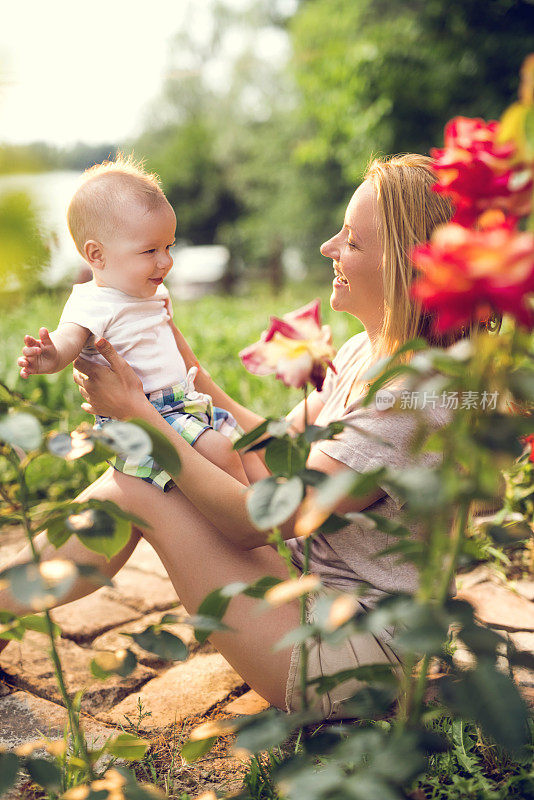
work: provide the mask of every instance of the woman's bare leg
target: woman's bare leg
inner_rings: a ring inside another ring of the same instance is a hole
[[[87,549],[75,536],[71,537],[67,543],[58,549],[50,544],[45,530],[34,537],[34,544],[40,555],[42,560],[57,558],[69,560],[79,564],[88,564],[94,566],[106,577],[111,578],[122,568],[133,552],[141,536],[139,530],[133,529],[131,538],[125,547],[109,561],[105,557]],[[76,501],[82,502],[92,498],[114,500],[109,488],[110,469],[77,496]],[[62,598],[61,605],[83,597],[95,591],[98,587],[91,581],[78,579],[68,593]],[[7,589],[0,593],[0,609],[12,611],[17,614],[34,613],[33,610],[17,602]],[[7,562],[0,561],[0,567],[4,569],[15,565],[32,561],[32,553],[30,548],[27,544],[19,553]],[[9,640],[0,640],[0,650],[8,644]]]
[[[94,497],[111,500],[146,521],[148,526],[142,533],[160,556],[181,601],[189,613],[194,614],[204,597],[213,590],[235,581],[251,582],[267,574],[284,579],[288,577],[286,566],[276,552],[268,546],[246,551],[238,547],[223,537],[176,488],[166,493],[140,480],[109,469],[102,478],[86,490],[79,499]],[[216,632],[209,637],[222,654],[246,681],[273,705],[285,707],[285,686],[289,668],[290,649],[272,653],[272,647],[285,633],[299,624],[299,610],[296,602],[257,615],[259,601],[243,596],[233,598],[224,619],[234,630],[230,632]],[[74,536],[59,551],[39,540],[43,558],[64,557],[80,563],[92,563],[110,577],[124,564],[139,539],[135,531],[128,545],[110,563],[84,548]],[[63,603],[79,597],[95,589],[86,581],[78,581]],[[18,610],[7,592],[0,595],[0,608]]]

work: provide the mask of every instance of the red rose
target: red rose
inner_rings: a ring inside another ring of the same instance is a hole
[[[521,324],[530,329],[534,328],[534,313],[529,298],[534,292],[534,234],[522,233],[503,227],[486,230],[472,230],[452,223],[437,227],[430,242],[413,248],[412,259],[421,274],[412,286],[412,295],[421,301],[423,307],[435,314],[434,331],[441,332],[459,327],[473,318],[484,318],[493,310],[510,313]]]
[[[453,221],[466,227],[473,225],[481,214],[488,209],[499,208],[515,221],[530,212],[533,179],[532,168],[517,163],[515,143],[497,143],[498,122],[494,121],[487,123],[483,120],[457,117],[446,123],[444,148],[431,150],[431,155],[434,160],[433,166],[437,179],[434,190],[451,198],[455,208]]]

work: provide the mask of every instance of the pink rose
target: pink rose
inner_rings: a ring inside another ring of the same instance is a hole
[[[332,362],[335,352],[330,340],[330,329],[326,326],[321,326],[320,315],[320,300],[315,300],[308,305],[287,314],[280,318],[272,317],[269,329],[263,333],[259,341],[241,351],[239,355],[246,369],[254,374],[263,375],[274,374],[287,385],[302,389],[308,382],[321,391],[328,366],[334,370]]]

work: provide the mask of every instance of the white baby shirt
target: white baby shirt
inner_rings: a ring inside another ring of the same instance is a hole
[[[150,298],[133,297],[117,289],[98,286],[93,280],[87,283],[74,285],[72,292],[63,310],[59,323],[75,323],[91,331],[91,335],[84,346],[81,355],[91,361],[107,364],[104,358],[99,355],[94,345],[95,338],[105,337],[123,358],[130,364],[142,381],[145,394],[178,383],[186,378],[186,367],[175,341],[171,328],[168,323],[169,315],[165,306],[165,299],[169,298],[168,290],[162,285],[158,286],[156,293]]]

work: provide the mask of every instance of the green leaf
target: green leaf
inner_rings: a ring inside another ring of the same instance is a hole
[[[520,368],[510,373],[508,380],[510,389],[519,400],[526,401],[530,401],[534,400],[534,370],[524,368]]]
[[[470,650],[477,656],[487,656],[495,658],[498,645],[506,644],[506,639],[490,629],[476,624],[460,629],[459,637]]]
[[[242,593],[247,596],[255,598],[263,598],[266,592],[271,588],[281,582],[281,579],[270,576],[264,576],[256,581],[248,585],[244,588]]]
[[[135,418],[130,421],[147,432],[152,442],[152,456],[159,466],[173,476],[178,476],[180,471],[181,465],[179,455],[169,441],[162,433],[143,420]]]
[[[172,624],[179,623],[183,620],[178,615],[174,614],[166,614],[162,617],[160,621],[160,625],[167,624]]]
[[[514,682],[506,675],[497,670],[495,666],[482,658],[474,669],[459,671],[453,676],[445,678],[442,683],[442,693],[445,701],[462,715],[480,724],[485,734],[491,737],[509,752],[517,751],[529,742],[528,725],[528,710]]]
[[[332,513],[316,530],[316,533],[323,534],[331,534],[343,529],[351,524],[351,520],[346,517],[340,516]]]
[[[346,777],[341,788],[344,797],[350,796],[352,800],[369,800],[369,798],[380,798],[380,800],[403,800],[407,796],[376,775],[370,769],[355,776]]]
[[[64,597],[70,590],[77,576],[77,571],[72,563],[69,568],[70,562],[62,562],[66,567],[52,579],[47,579],[45,571],[44,575],[39,569],[46,569],[47,562],[43,562],[44,566],[30,562],[25,564],[19,564],[9,568],[0,573],[0,578],[9,580],[11,594],[24,605],[32,607],[37,610],[50,607],[56,601]]]
[[[103,510],[90,508],[75,514],[71,514],[66,520],[66,524],[78,537],[85,546],[92,551],[103,555],[109,560],[124,548],[131,538],[131,526],[128,520],[115,517]]]
[[[20,447],[24,450],[35,450],[40,447],[42,440],[42,429],[38,420],[32,414],[22,412],[20,413],[8,414],[0,419],[0,440],[12,446]]]
[[[396,697],[396,691],[394,687],[384,687],[364,686],[343,704],[344,712],[349,716],[362,719],[376,719],[382,717],[388,712]]]
[[[328,763],[317,770],[312,768],[308,764],[298,771],[294,771],[282,775],[281,782],[284,789],[283,796],[291,800],[320,800],[331,797],[344,798],[352,798],[353,794],[339,794],[343,784],[344,774],[341,765]]]
[[[152,450],[152,441],[148,432],[136,424],[131,422],[112,421],[106,423],[100,430],[94,431],[93,435],[100,440],[114,452],[119,454],[123,458],[130,458],[139,462],[151,454]]]
[[[336,435],[342,432],[345,427],[344,423],[340,421],[330,422],[327,426],[308,425],[302,435],[306,442],[310,444],[314,442],[332,439]]]
[[[234,443],[233,448],[235,450],[239,450],[247,447],[258,439],[267,431],[267,427],[270,421],[268,418],[250,431],[245,434],[238,440]]]
[[[269,419],[267,427],[267,431],[270,435],[274,437],[279,438],[283,437],[287,432],[290,426],[290,425],[284,417],[280,419]]]
[[[310,624],[304,624],[293,628],[284,634],[282,638],[276,642],[272,648],[274,652],[285,649],[296,644],[300,644],[306,641],[318,631],[317,626]]]
[[[242,725],[236,740],[236,747],[244,748],[253,753],[257,753],[282,744],[293,726],[291,716],[274,709],[270,709],[262,714],[246,719]]]
[[[198,609],[198,616],[203,618],[207,623],[203,626],[196,624],[194,632],[195,637],[199,643],[205,642],[210,632],[219,628],[212,627],[208,618],[212,618],[213,622],[218,624],[225,614],[232,597],[222,595],[221,589],[217,589],[208,594],[201,603]]]
[[[178,637],[166,630],[158,630],[155,625],[150,625],[143,631],[139,633],[123,634],[130,636],[135,642],[140,647],[146,651],[156,655],[164,660],[171,661],[182,661],[188,658],[188,649],[184,642]]]
[[[217,737],[210,738],[197,741],[189,741],[185,743],[180,752],[181,756],[186,762],[190,763],[203,756],[210,751],[217,740]]]
[[[1,795],[8,791],[14,784],[16,780],[19,768],[20,761],[16,754],[8,751],[4,752],[0,752],[0,795]]]
[[[366,511],[361,514],[368,519],[373,521],[376,529],[394,536],[401,537],[412,536],[412,531],[411,530],[394,519],[387,518],[373,512]]]
[[[105,751],[114,756],[121,759],[138,761],[143,758],[150,745],[149,741],[127,733],[122,733],[111,739],[106,742]]]
[[[382,468],[364,473],[358,473],[351,469],[343,469],[325,478],[318,487],[314,498],[316,505],[320,508],[333,508],[344,498],[351,495],[356,497],[367,494],[375,489],[379,481],[385,474],[385,469]]]
[[[96,567],[90,564],[82,564],[76,563],[76,567],[80,576],[85,580],[89,581],[98,587],[106,586],[113,587],[113,582]]]
[[[396,681],[396,679],[391,666],[387,664],[376,664],[374,665],[365,665],[358,667],[339,671],[333,674],[319,677],[308,681],[308,685],[315,685],[318,694],[323,694],[330,691],[337,686],[349,680],[357,680],[368,683],[376,682],[383,683],[391,683]]]
[[[327,477],[326,473],[313,469],[306,468],[300,471],[298,475],[306,486],[316,487],[322,484]]]
[[[423,466],[407,468],[400,470],[388,470],[387,477],[384,482],[395,490],[402,500],[407,502],[411,511],[433,515],[439,510],[449,506],[450,498],[443,481],[443,477],[438,470],[433,470]]]
[[[25,630],[30,630],[48,635],[48,626],[46,618],[44,616],[36,615],[27,615],[19,617],[19,622]],[[61,628],[57,623],[52,623],[53,636],[61,636]]]
[[[417,736],[412,732],[405,732],[403,736],[389,736],[385,742],[385,746],[374,751],[370,759],[369,766],[373,773],[377,774],[382,778],[401,787],[414,779],[425,768],[426,760],[425,755],[419,749]]]
[[[300,443],[298,439],[293,439],[289,437],[285,437],[280,439],[274,439],[267,445],[265,455],[265,461],[268,468],[274,475],[280,475],[289,478],[305,468],[307,459],[309,454],[309,445],[306,443]]]
[[[433,609],[420,606],[414,613],[414,617],[410,621],[410,627],[397,632],[394,639],[394,645],[403,651],[419,654],[434,655],[439,655],[443,650],[444,645],[448,637],[448,624],[433,613]]]
[[[254,484],[247,494],[247,508],[253,524],[260,530],[268,530],[285,522],[297,509],[302,499],[304,492],[304,487],[300,478],[295,476],[284,482],[281,482],[273,477],[265,479]]]
[[[47,522],[47,537],[50,543],[57,549],[66,543],[73,534],[73,530],[69,529],[66,523],[66,517],[60,517]]]
[[[199,643],[203,643],[208,637],[209,633],[216,631],[231,631],[233,629],[216,618],[208,615],[193,615],[182,620],[183,624],[191,625],[194,629],[194,633],[195,637]]]
[[[123,678],[128,677],[135,669],[137,665],[137,659],[134,653],[128,649],[124,658],[117,658],[115,653],[111,651],[108,653],[103,653],[91,660],[90,665],[91,673],[100,680],[105,680],[116,674]],[[108,665],[103,659],[108,657],[112,665]]]
[[[62,778],[61,773],[57,766],[52,762],[42,758],[27,758],[24,763],[25,768],[33,781],[48,790],[60,790],[62,785]]]
[[[481,414],[477,421],[477,426],[473,432],[473,439],[484,447],[492,451],[507,453],[514,457],[520,456],[524,448],[518,438],[521,432],[521,420],[525,418],[496,413]]]

